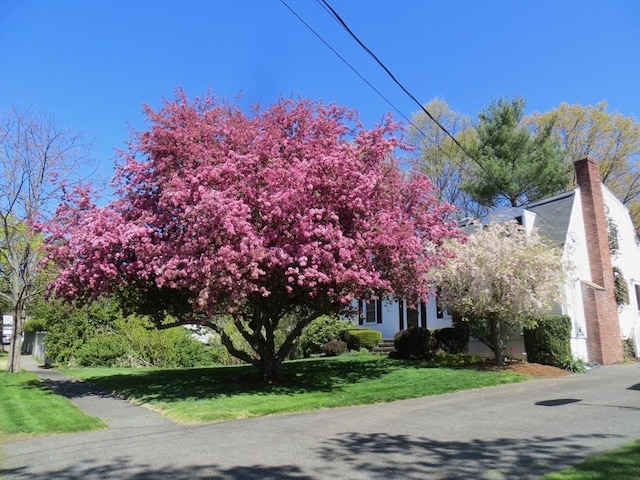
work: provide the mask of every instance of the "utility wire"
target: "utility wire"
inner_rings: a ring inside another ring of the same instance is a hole
[[[422,130],[397,107],[388,99],[374,86],[354,67],[341,55],[319,34],[287,4],[285,0],[279,0],[286,8],[290,10],[293,15],[302,23],[321,41],[339,58],[359,77],[401,116],[426,138],[427,138],[426,133]]]
[[[389,76],[419,107],[445,134],[450,137],[455,144],[471,159],[476,163],[488,174],[490,173],[485,168],[438,120],[431,115],[427,110],[415,97],[393,74],[379,58],[359,39],[335,10],[329,4],[326,0],[315,0],[320,3],[331,15],[349,34],[383,69]],[[420,130],[423,135],[425,134]],[[412,125],[416,126],[411,122]]]

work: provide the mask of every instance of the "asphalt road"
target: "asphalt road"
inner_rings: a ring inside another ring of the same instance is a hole
[[[454,480],[501,479],[532,479],[577,463],[589,455],[615,448],[631,440],[640,439],[640,364],[597,367],[587,373],[384,404],[324,410],[310,413],[267,417],[196,426],[177,425],[152,412],[96,391],[84,391],[81,386],[66,383],[54,374],[48,381],[62,390],[89,413],[104,418],[110,426],[108,430],[31,439],[0,446],[0,479],[237,479],[260,480],[363,479],[449,479]]]

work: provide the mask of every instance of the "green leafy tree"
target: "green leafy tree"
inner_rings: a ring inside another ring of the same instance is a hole
[[[525,118],[525,123],[539,131],[550,128],[554,138],[564,152],[566,162],[570,167],[575,161],[585,158],[590,158],[599,162],[602,181],[629,209],[637,232],[640,232],[640,123],[637,119],[614,112],[607,112],[607,103],[603,101],[594,106],[572,105],[565,103],[548,112],[531,114]]]
[[[471,144],[469,149],[477,160],[470,179],[463,186],[479,204],[490,207],[506,204],[512,206],[520,206],[557,193],[566,188],[569,182],[569,175],[560,150],[552,136],[552,124],[548,125],[536,132],[526,128],[522,123],[524,116],[525,100],[521,96],[511,100],[503,98],[493,101],[479,116],[479,122],[476,126],[477,139]]]
[[[472,161],[436,123],[423,112],[418,112],[413,115],[410,131],[410,142],[417,150],[419,167],[432,181],[437,188],[439,199],[455,206],[459,217],[479,217],[486,213],[486,209],[479,205],[467,191],[461,187],[470,180],[473,169]],[[469,143],[475,136],[471,118],[452,110],[444,99],[434,99],[425,105],[426,110],[459,141],[463,144]]]
[[[561,252],[547,244],[534,232],[529,235],[515,221],[502,224],[493,224],[477,230],[468,237],[466,242],[450,245],[454,255],[436,274],[436,280],[440,288],[440,299],[447,308],[462,318],[469,328],[470,335],[481,341],[493,351],[497,365],[503,365],[506,342],[511,332],[518,328],[536,326],[530,316],[545,313],[560,295],[563,272]]]

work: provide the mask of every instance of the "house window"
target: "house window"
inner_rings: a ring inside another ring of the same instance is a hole
[[[637,306],[638,310],[640,311],[640,284],[636,284],[634,285],[635,289],[636,298]]]
[[[378,305],[377,301],[372,300],[365,302],[364,307],[364,314],[366,323],[377,323],[378,314],[377,309]]]

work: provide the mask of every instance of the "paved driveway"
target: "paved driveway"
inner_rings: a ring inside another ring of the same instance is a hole
[[[4,465],[0,475],[8,479],[246,479],[250,480],[365,479],[474,479],[531,479],[576,463],[588,455],[614,448],[632,439],[640,439],[640,364],[599,367],[588,373],[384,404],[317,411],[311,413],[268,417],[197,426],[178,425],[144,409],[96,392],[77,392],[75,400],[86,410],[107,419],[111,428],[103,431],[53,436],[12,443],[0,447]]]

